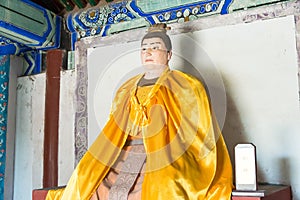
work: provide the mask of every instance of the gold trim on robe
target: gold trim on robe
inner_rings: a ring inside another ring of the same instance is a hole
[[[122,151],[128,137],[133,137],[141,132],[147,156],[142,187],[142,200],[162,200],[171,199],[178,200],[183,199],[196,200],[230,200],[232,188],[232,168],[227,148],[210,105],[204,86],[195,78],[179,71],[167,69],[152,88],[145,102],[139,102],[136,96],[137,84],[142,75],[134,77],[120,87],[115,97],[109,119],[102,131],[78,164],[65,188],[58,190],[49,190],[46,200],[89,200],[100,184]]]

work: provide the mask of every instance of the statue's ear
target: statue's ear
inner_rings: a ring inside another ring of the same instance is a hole
[[[172,56],[172,51],[168,51],[167,55],[167,59],[170,60]]]

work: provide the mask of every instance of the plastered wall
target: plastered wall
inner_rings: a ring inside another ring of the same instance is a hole
[[[15,150],[15,157],[14,190],[14,195],[13,199],[23,200],[27,200],[31,199],[32,191],[34,189],[38,189],[43,187],[43,155],[44,151],[43,147],[44,139],[44,121],[45,99],[45,74],[43,74],[21,77],[18,78],[17,83],[17,108]],[[74,102],[75,76],[74,71],[70,70],[61,73],[61,84],[65,86],[61,88],[60,100],[59,127],[59,144],[58,167],[58,184],[62,186],[66,184],[74,168],[75,163],[74,154],[74,112],[75,114]]]
[[[44,124],[45,80],[45,74],[40,74],[38,75],[18,78],[17,87],[17,101],[16,124],[15,149],[14,184],[14,195],[13,199],[26,200],[31,199],[31,192],[33,188],[38,188],[42,187],[43,153]]]

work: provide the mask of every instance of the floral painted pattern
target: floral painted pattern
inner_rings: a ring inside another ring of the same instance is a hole
[[[233,0],[201,0],[197,1],[193,0],[188,1],[184,4],[179,3],[175,6],[167,6],[161,9],[161,5],[157,5],[154,9],[147,9],[151,4],[148,2],[141,3],[136,0],[125,0],[121,2],[109,4],[102,7],[96,7],[75,13],[73,13],[68,17],[67,24],[71,32],[75,31],[78,35],[79,38],[94,36],[96,35],[105,36],[110,34],[110,29],[114,26],[118,26],[119,23],[127,22],[120,26],[118,31],[122,31],[140,27],[143,27],[160,22],[167,23],[177,23],[194,20],[205,15],[218,14],[227,14],[229,6]]]
[[[8,92],[9,72],[9,68],[10,64],[9,61],[9,56],[0,56],[0,200],[4,200],[4,184],[5,170],[6,150],[6,144],[7,124],[7,116],[8,96]]]

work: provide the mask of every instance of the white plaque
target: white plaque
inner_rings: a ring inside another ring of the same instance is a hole
[[[236,186],[236,190],[250,191],[254,191],[257,190],[257,186],[256,165],[256,153],[255,146],[252,144],[237,144],[235,148],[235,174]]]

